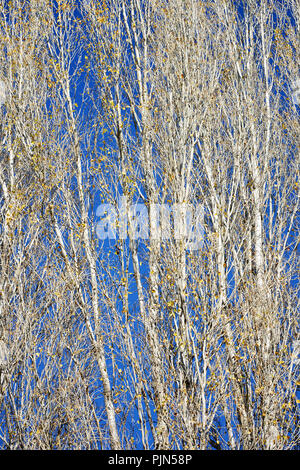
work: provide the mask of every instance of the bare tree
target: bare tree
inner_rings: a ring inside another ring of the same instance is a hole
[[[299,109],[292,95],[299,68],[297,2],[246,1],[148,0],[31,1],[0,1],[0,47],[2,55],[0,91],[1,146],[0,169],[1,201],[0,328],[6,333],[0,337],[0,446],[8,449],[292,449],[298,445],[297,359],[293,351],[298,325],[298,253],[297,212],[299,207],[298,168],[298,141]],[[191,244],[187,212],[201,208],[201,244],[195,248]],[[111,218],[107,238],[97,239],[96,220],[98,206],[102,217],[107,209]],[[137,209],[145,225],[137,237]],[[164,220],[170,222],[165,238],[162,234]]]

